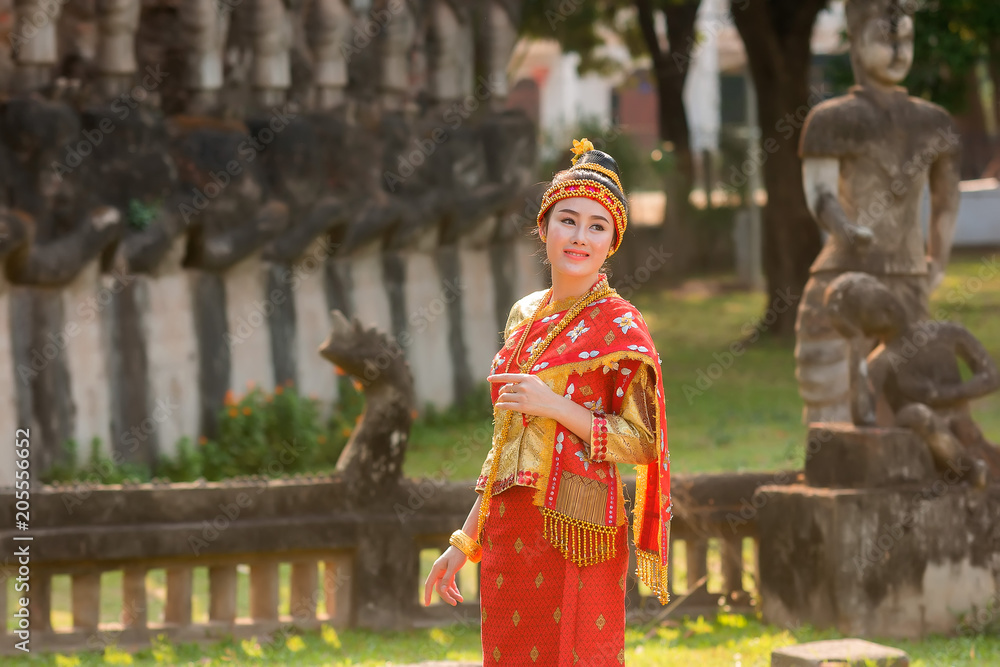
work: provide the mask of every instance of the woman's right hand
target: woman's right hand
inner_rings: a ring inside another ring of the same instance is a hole
[[[444,601],[453,606],[464,600],[458,589],[455,580],[457,573],[464,565],[468,559],[465,554],[452,545],[435,561],[425,583],[425,595],[424,602],[425,606],[429,606],[432,592],[435,589]]]

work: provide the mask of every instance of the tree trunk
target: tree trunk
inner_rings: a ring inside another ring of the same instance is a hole
[[[988,70],[993,88],[993,99],[992,109],[994,116],[996,133],[993,139],[993,156],[982,177],[989,177],[1000,178],[1000,36],[990,41],[988,52]]]
[[[661,48],[655,30],[654,11],[650,0],[636,0],[639,24],[653,63],[658,97],[658,127],[660,140],[672,142],[680,178],[679,193],[686,200],[694,181],[689,129],[683,97],[683,92],[695,43],[695,23],[700,0],[692,0],[678,4],[667,4],[663,9],[666,18],[668,45],[668,51]]]
[[[809,106],[810,39],[815,18],[825,4],[825,0],[749,0],[745,10],[734,12],[734,20],[745,45],[752,75],[757,91],[759,121],[762,131],[762,146],[776,141],[777,150],[767,152],[762,172],[769,199],[763,211],[763,268],[769,296],[768,310],[776,299],[800,298],[812,263],[822,246],[819,230],[806,205],[801,179],[801,162],[798,156],[798,146],[802,123]],[[794,336],[796,308],[784,308],[783,312],[773,311],[777,318],[767,332],[779,336]]]

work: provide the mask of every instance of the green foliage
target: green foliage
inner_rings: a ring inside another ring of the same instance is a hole
[[[970,83],[969,72],[980,62],[991,59],[1000,64],[1000,3],[977,0],[932,0],[924,4],[914,16],[915,32],[914,65],[905,84],[913,95],[921,96],[940,104],[953,113],[961,113],[967,110]]]
[[[203,458],[192,444],[190,439],[185,436],[180,439],[177,444],[175,457],[161,456],[157,464],[156,472],[158,477],[167,479],[173,482],[192,482],[203,476]]]
[[[525,0],[520,34],[531,38],[556,40],[564,51],[578,53],[581,58],[579,69],[581,73],[591,71],[607,73],[615,68],[615,64],[600,53],[598,48],[605,43],[599,32],[600,25],[612,25],[614,10],[625,3],[620,0]]]
[[[102,441],[96,437],[90,441],[90,451],[84,466],[77,464],[78,444],[74,439],[67,440],[63,445],[63,457],[65,461],[53,465],[42,477],[44,483],[65,483],[73,481],[83,481],[100,484],[120,484],[125,481],[136,482],[148,482],[152,477],[148,467],[136,464],[115,462],[118,457],[110,458],[102,453]]]
[[[144,466],[118,462],[101,454],[100,439],[94,438],[86,465],[76,464],[78,444],[70,438],[63,446],[65,461],[53,465],[43,477],[45,483],[84,481],[102,484],[117,484],[125,481],[146,482],[155,477],[174,482],[189,482],[202,478],[212,481],[247,475],[276,476],[333,469],[364,409],[364,398],[359,388],[349,377],[339,377],[340,400],[324,424],[318,400],[300,395],[291,385],[277,387],[272,395],[255,388],[239,399],[230,392],[226,397],[226,404],[219,416],[219,436],[214,439],[201,438],[197,447],[186,437],[178,441],[174,456],[160,456],[153,471]]]
[[[156,218],[162,206],[162,202],[158,200],[148,204],[134,198],[129,200],[127,218],[128,224],[132,227],[142,230],[146,229]]]
[[[453,426],[476,420],[492,419],[492,401],[490,393],[490,387],[488,383],[481,383],[465,396],[460,398],[451,406],[442,410],[431,404],[427,404],[424,414],[420,421],[422,426],[429,428],[437,428]]]
[[[274,477],[328,467],[335,462],[347,439],[345,433],[331,434],[323,426],[317,401],[300,395],[290,383],[276,388],[273,394],[267,394],[258,388],[253,388],[239,399],[230,393],[226,397],[226,405],[220,415],[218,438],[203,442],[201,448],[203,477],[211,481],[242,475],[255,474]]]
[[[593,118],[583,118],[572,133],[575,138],[589,138],[595,148],[612,155],[618,164],[626,192],[645,190],[661,190],[667,177],[675,168],[674,154],[670,152],[663,152],[660,160],[656,161],[636,144],[633,138],[618,127],[607,128]],[[549,139],[550,147],[558,149],[552,158],[540,161],[538,175],[540,180],[549,181],[556,172],[570,167],[572,155],[569,146],[552,146]]]

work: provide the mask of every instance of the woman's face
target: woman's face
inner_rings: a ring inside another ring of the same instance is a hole
[[[550,213],[545,234],[547,257],[554,273],[561,273],[569,277],[583,277],[598,273],[607,257],[614,239],[615,231],[612,214],[601,204],[587,197],[576,197],[560,200],[554,204]]]

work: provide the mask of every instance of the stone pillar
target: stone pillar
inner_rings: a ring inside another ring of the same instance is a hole
[[[345,90],[348,80],[348,60],[345,56],[344,48],[351,38],[354,17],[348,5],[342,0],[317,0],[312,6],[312,12],[308,22],[314,56],[313,105],[316,110],[328,110],[342,105],[345,100]]]
[[[449,305],[459,298],[457,286],[445,284],[438,269],[433,251],[422,249],[405,252],[405,279],[403,285],[405,293],[406,325],[397,339],[408,359],[412,370],[417,403],[422,409],[428,402],[440,408],[448,406],[457,398],[454,393],[453,362],[449,344]]]
[[[488,75],[491,92],[490,105],[493,110],[503,110],[509,90],[507,78],[507,67],[518,38],[518,29],[511,16],[500,2],[493,1],[488,4],[487,24],[489,29]]]
[[[95,63],[99,76],[99,85],[102,93],[109,97],[117,96],[128,91],[137,68],[135,49],[135,37],[138,29],[141,5],[139,0],[97,0],[97,24],[98,28],[97,51]]]
[[[124,287],[118,276],[101,274],[97,261],[91,261],[72,282],[61,289],[63,321],[57,334],[65,335],[70,342],[65,348],[70,393],[74,407],[70,437],[76,439],[80,460],[89,456],[92,439],[97,438],[101,441],[100,451],[109,458],[114,450],[110,426],[112,389],[109,342],[110,332],[113,325],[110,303]],[[127,425],[126,430],[139,424]],[[51,443],[60,447],[62,442]]]
[[[459,270],[461,277],[459,300],[461,305],[463,336],[465,343],[468,367],[473,387],[484,384],[493,358],[499,348],[498,339],[504,325],[496,323],[497,302],[496,285],[491,272],[483,269],[491,265],[489,249],[484,246],[465,247],[460,242],[458,252]],[[508,311],[513,302],[505,305]]]
[[[463,21],[452,5],[444,0],[436,0],[433,5],[431,17],[433,37],[431,41],[429,57],[430,63],[429,90],[432,101],[445,102],[464,99],[472,93],[474,73],[474,48],[471,24],[467,19]]]
[[[155,408],[167,405],[168,414],[165,419],[156,419],[157,438],[160,454],[175,456],[178,441],[187,435],[195,445],[199,435],[201,398],[197,380],[202,370],[195,314],[196,304],[194,294],[197,274],[182,267],[181,263],[187,240],[186,235],[174,240],[171,259],[163,263],[155,275],[135,275],[136,286],[141,296],[141,316],[145,350],[150,411],[156,417]]]
[[[0,487],[12,487],[15,482],[15,431],[19,428],[30,427],[29,423],[19,424],[18,399],[18,387],[28,388],[17,375],[11,331],[11,303],[9,287],[4,278],[0,275],[0,428],[11,436],[0,439],[0,459],[6,463],[0,467]]]
[[[326,278],[324,274],[325,263],[329,253],[325,239],[320,238],[295,262],[291,269],[299,280],[286,288],[290,302],[294,299],[294,348],[289,356],[293,357],[298,387],[303,394],[316,397],[324,410],[330,410],[337,399],[337,379],[334,369],[320,359],[318,351],[331,327],[330,313],[325,286]]]
[[[219,93],[223,83],[223,53],[231,11],[231,5],[217,0],[182,0],[180,7],[181,24],[186,37],[188,56],[186,84],[192,95],[188,110],[193,113],[201,113],[213,109],[219,102]]]
[[[410,92],[410,64],[409,57],[416,35],[416,21],[407,3],[400,3],[399,11],[393,15],[385,29],[385,38],[381,61],[381,73],[380,96],[384,110],[399,110],[403,108]]]
[[[229,388],[238,395],[245,393],[251,383],[268,392],[274,389],[274,368],[272,360],[271,334],[268,320],[275,307],[267,292],[269,271],[257,252],[225,271],[221,278],[225,286],[225,303],[227,331],[231,361]]]
[[[182,627],[190,625],[192,620],[192,568],[183,566],[168,568],[166,572],[167,596],[164,613],[164,624]]]
[[[15,79],[15,88],[20,91],[36,90],[50,83],[53,71],[58,61],[58,48],[57,27],[63,3],[43,0],[15,0],[15,27],[9,38],[17,67]]]
[[[283,0],[254,0],[252,25],[253,61],[251,77],[251,84],[254,90],[257,103],[266,109],[284,102],[287,91],[291,84],[290,52],[292,35],[290,17]]]
[[[354,303],[356,310],[355,314],[364,326],[375,326],[384,331],[393,331],[392,319],[388,293],[383,277],[381,244],[376,242],[359,249],[351,255],[351,281],[353,288]]]

